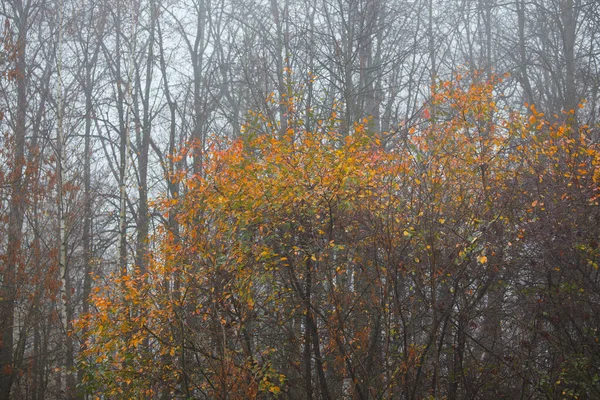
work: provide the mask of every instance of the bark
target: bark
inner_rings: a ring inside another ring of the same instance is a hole
[[[278,0],[271,0],[271,12],[275,24],[276,30],[275,47],[274,52],[276,69],[277,83],[277,87],[279,94],[279,107],[280,135],[286,134],[288,127],[287,104],[290,100],[291,91],[287,87],[284,66],[284,58],[282,54],[287,50],[286,42],[283,31],[283,24],[279,9]],[[284,7],[284,14],[287,10],[287,0]]]
[[[121,44],[122,38],[121,15],[121,6],[117,3],[116,26],[116,38],[115,47],[116,51],[115,64],[115,77],[117,80],[117,104],[119,119],[119,227],[119,270],[121,275],[124,276],[128,274],[127,267],[127,196],[126,188],[127,182],[128,159],[130,150],[130,124],[132,101],[132,82],[134,63],[135,46],[137,30],[136,29],[137,14],[132,4],[130,11],[132,15],[131,32],[129,53],[129,70],[125,82],[123,79],[121,67]]]
[[[147,269],[148,257],[149,221],[148,206],[148,159],[149,153],[151,128],[152,126],[150,104],[150,91],[152,84],[155,32],[157,14],[154,2],[151,2],[151,10],[148,45],[148,55],[147,59],[146,70],[144,94],[142,99],[143,105],[143,117],[141,129],[141,139],[138,133],[138,166],[139,180],[138,191],[139,201],[137,231],[136,254],[136,265],[139,269],[141,274],[145,273]]]
[[[304,298],[306,306],[306,320],[305,318],[306,328],[310,335],[310,342],[304,344],[309,348],[312,344],[312,348],[315,360],[315,364],[319,387],[322,399],[330,399],[329,389],[327,383],[324,372],[322,355],[320,349],[320,341],[316,322],[313,315],[311,299],[312,291],[312,265],[311,260],[307,260],[306,264],[305,279],[305,293]]]
[[[22,231],[24,219],[26,191],[23,173],[25,161],[26,113],[28,106],[27,96],[28,74],[26,67],[26,53],[27,47],[30,4],[17,0],[15,4],[18,21],[18,35],[16,45],[18,49],[16,64],[17,107],[14,136],[15,149],[14,154],[14,166],[11,172],[11,189],[6,262],[0,292],[0,398],[9,400],[12,385],[15,377],[16,367],[13,362],[14,325],[16,300],[18,282],[16,282],[17,272],[21,263],[21,253]]]
[[[516,7],[518,22],[518,29],[519,63],[520,79],[525,92],[525,99],[529,104],[533,104],[534,100],[533,92],[529,78],[528,69],[527,51],[525,33],[525,4],[524,0],[518,0],[516,3]]]
[[[568,111],[572,110],[576,112],[578,103],[575,81],[575,51],[576,29],[576,6],[574,0],[561,0],[561,8],[562,36],[565,70],[564,109]]]
[[[204,65],[205,33],[205,26],[207,22],[207,6],[204,0],[199,0],[198,5],[198,18],[195,42],[193,47],[188,43],[192,63],[193,73],[193,93],[194,99],[193,103],[194,111],[194,126],[192,134],[192,141],[194,142],[193,161],[193,172],[197,175],[202,175],[203,171],[203,162],[205,143],[206,139],[204,129],[204,124],[205,114],[202,100],[203,94],[202,88],[203,86],[203,78],[202,74]]]
[[[101,36],[104,30],[105,17],[101,15],[101,23],[93,44],[89,38],[81,45],[84,52],[82,71],[84,77],[80,77],[85,100],[84,154],[83,179],[84,202],[82,236],[83,264],[82,314],[87,315],[90,310],[90,300],[92,285],[92,275],[94,271],[93,248],[93,233],[92,226],[93,218],[92,205],[93,201],[91,181],[92,141],[92,127],[94,115],[93,88],[95,84],[94,74],[100,51]],[[80,386],[83,380],[83,373],[79,367],[77,373],[77,381]],[[80,400],[86,397],[83,391],[79,390],[77,395]],[[85,338],[88,334],[85,326],[80,334]],[[92,8],[90,18],[86,21],[91,24],[94,15]],[[85,342],[82,342],[80,351],[85,350]],[[92,45],[91,54],[89,50]]]
[[[312,379],[312,366],[311,343],[311,337],[312,333],[311,324],[312,317],[311,316],[311,283],[310,264],[307,263],[308,267],[307,268],[305,280],[305,291],[304,295],[305,311],[304,355],[304,370],[305,378],[304,376],[306,395],[307,400],[312,400],[313,396]]]

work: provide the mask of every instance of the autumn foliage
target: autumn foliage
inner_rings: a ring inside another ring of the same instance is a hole
[[[287,122],[280,125],[257,113],[250,116],[242,137],[229,143],[215,141],[205,158],[202,173],[173,175],[184,187],[179,198],[166,198],[156,204],[167,219],[174,216],[180,228],[174,233],[166,223],[154,239],[155,247],[147,272],[98,279],[93,301],[96,310],[79,322],[88,329],[79,363],[85,366],[87,387],[117,398],[205,398],[209,399],[302,398],[512,398],[523,393],[550,397],[600,395],[597,317],[599,313],[598,249],[600,157],[586,126],[579,126],[566,115],[546,117],[530,104],[524,114],[498,107],[495,82],[472,76],[438,84],[421,120],[410,128],[382,134],[370,133],[367,119],[345,131],[335,112],[321,120],[315,117],[310,131],[297,108],[300,96],[287,99]]]

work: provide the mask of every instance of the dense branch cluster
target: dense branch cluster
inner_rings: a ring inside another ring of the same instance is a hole
[[[90,331],[82,358],[86,366],[86,383],[119,397],[268,398],[268,394],[292,398],[389,398],[590,397],[598,394],[599,333],[593,316],[598,314],[597,218],[597,151],[587,138],[587,129],[550,123],[532,107],[529,116],[502,114],[495,104],[490,82],[441,84],[430,108],[438,111],[400,141],[368,132],[369,119],[355,125],[351,131],[340,133],[341,121],[334,116],[316,122],[315,132],[299,129],[296,112],[287,113],[287,131],[282,134],[263,117],[244,127],[244,137],[219,150],[210,151],[202,173],[181,180],[185,195],[161,201],[161,209],[178,221],[177,233],[164,226],[156,240],[161,245],[147,271],[110,279],[112,284],[99,288],[92,301],[99,310],[82,322]],[[293,110],[297,99],[291,98],[285,106]]]

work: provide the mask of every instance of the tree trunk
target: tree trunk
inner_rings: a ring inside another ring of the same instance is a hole
[[[150,23],[148,45],[148,55],[146,69],[145,84],[143,102],[143,117],[141,131],[141,138],[138,137],[138,166],[139,180],[138,191],[139,201],[137,231],[136,254],[136,265],[139,269],[141,274],[146,273],[148,260],[147,254],[148,250],[149,221],[148,208],[148,160],[150,141],[151,127],[150,92],[152,81],[154,50],[154,45],[155,29],[157,14],[154,2],[151,2]]]
[[[10,175],[11,186],[10,209],[9,213],[6,266],[4,270],[0,290],[0,398],[9,400],[16,367],[13,363],[13,337],[16,297],[17,293],[16,288],[17,284],[16,279],[18,269],[21,262],[21,246],[24,217],[25,192],[23,172],[25,161],[26,111],[28,106],[27,97],[28,73],[26,69],[26,52],[29,9],[28,3],[24,6],[21,0],[17,0],[15,5],[18,13],[18,37],[16,45],[18,49],[16,64],[17,107],[14,137],[15,148],[14,155],[14,166]]]

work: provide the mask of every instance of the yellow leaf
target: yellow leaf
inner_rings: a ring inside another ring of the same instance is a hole
[[[477,259],[479,263],[483,264],[487,263],[488,260],[486,256],[484,255],[482,255],[477,258]]]
[[[279,387],[274,385],[269,388],[270,389],[268,390],[274,394],[279,394],[280,390],[280,388]]]

